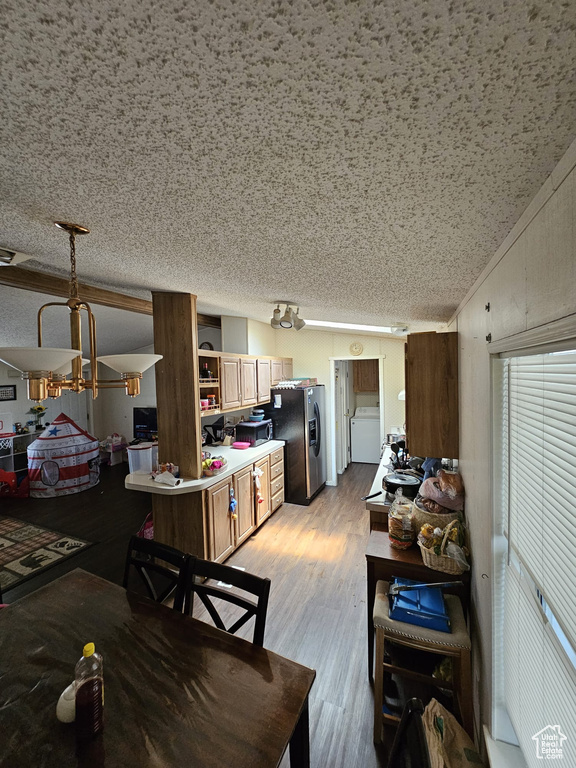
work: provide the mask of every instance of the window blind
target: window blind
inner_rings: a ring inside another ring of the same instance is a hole
[[[504,612],[502,624],[504,687],[506,706],[528,765],[541,767],[543,757],[537,752],[538,738],[532,738],[548,726],[558,726],[566,739],[562,741],[562,765],[576,766],[576,729],[574,724],[576,707],[576,673],[574,667],[576,643],[576,460],[576,352],[543,354],[507,359],[503,367],[495,400],[500,410],[501,457],[503,465],[499,478],[498,502],[501,506],[502,529],[507,536],[509,550],[504,575]]]

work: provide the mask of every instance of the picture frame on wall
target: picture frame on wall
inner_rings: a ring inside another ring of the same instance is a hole
[[[0,385],[0,402],[7,401],[13,401],[17,399],[16,389],[16,385]]]

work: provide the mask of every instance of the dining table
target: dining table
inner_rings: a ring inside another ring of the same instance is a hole
[[[0,766],[7,768],[129,768],[180,768],[187,765],[197,768],[271,768],[279,765],[287,748],[292,768],[306,768],[310,765],[308,699],[316,671],[281,656],[77,568],[0,611]],[[73,681],[76,662],[88,642],[93,642],[104,663],[104,731],[81,750],[77,747],[74,724],[59,723],[55,712],[60,693]]]

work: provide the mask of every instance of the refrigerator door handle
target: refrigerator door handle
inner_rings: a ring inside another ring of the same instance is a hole
[[[319,407],[317,402],[315,400],[314,405],[314,412],[316,424],[316,441],[314,447],[314,455],[317,456],[319,455],[321,448],[321,437],[322,439],[321,430],[321,421]]]

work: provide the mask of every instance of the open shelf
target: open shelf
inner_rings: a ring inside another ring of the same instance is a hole
[[[204,416],[211,415],[215,415],[220,413],[220,407],[217,407],[213,408],[209,408],[201,409],[200,413],[201,417]]]

